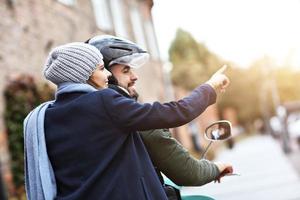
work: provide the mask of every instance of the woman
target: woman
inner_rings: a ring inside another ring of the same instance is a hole
[[[177,102],[161,104],[157,102],[150,104],[140,104],[133,100],[125,97],[110,89],[101,89],[107,87],[107,78],[109,74],[103,67],[102,55],[96,48],[84,43],[71,43],[56,48],[49,54],[44,71],[45,78],[58,86],[55,101],[43,104],[30,113],[25,121],[25,128],[26,188],[28,199],[141,199],[167,199],[140,137],[136,131],[160,128],[169,128],[182,125],[194,119],[210,104],[215,103],[216,95],[214,88],[208,84],[204,84],[198,87],[187,97]],[[209,81],[214,87],[227,88],[228,82],[224,84],[225,78],[218,76]]]

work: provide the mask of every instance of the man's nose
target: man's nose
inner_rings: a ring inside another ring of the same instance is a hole
[[[133,81],[137,81],[138,80],[138,76],[133,72],[132,71],[131,80]]]

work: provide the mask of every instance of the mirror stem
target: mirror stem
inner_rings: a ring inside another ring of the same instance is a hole
[[[207,147],[206,147],[204,152],[202,154],[200,159],[205,159],[206,154],[213,141],[210,141],[210,142]]]

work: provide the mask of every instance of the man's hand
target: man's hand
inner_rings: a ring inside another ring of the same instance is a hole
[[[213,87],[216,92],[217,93],[221,93],[225,92],[225,91],[228,86],[230,82],[229,79],[224,73],[227,68],[227,65],[223,65],[221,69],[220,69],[212,75],[212,76],[206,83]]]
[[[217,166],[220,172],[219,176],[215,179],[215,183],[216,182],[220,183],[222,176],[223,178],[226,174],[230,174],[233,173],[233,169],[231,164],[225,163],[215,163]]]

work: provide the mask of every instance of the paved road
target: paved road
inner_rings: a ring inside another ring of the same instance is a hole
[[[278,143],[269,136],[255,136],[239,142],[233,150],[226,150],[219,154],[215,161],[231,162],[233,164],[235,172],[241,174],[241,176],[233,176],[224,178],[221,184],[213,183],[200,187],[186,187],[182,189],[182,194],[200,194],[209,196],[219,200],[296,200],[300,200],[300,177],[288,158],[283,154]]]

